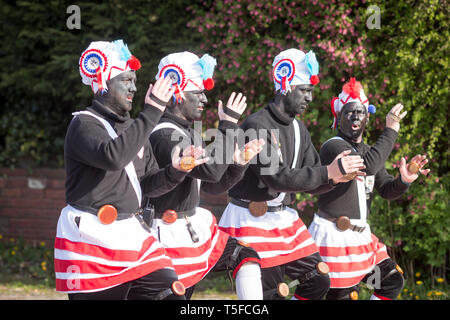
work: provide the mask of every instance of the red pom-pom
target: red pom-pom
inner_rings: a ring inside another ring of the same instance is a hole
[[[136,57],[132,56],[131,57],[128,61],[128,63],[129,67],[133,70],[139,70],[141,68],[141,64],[139,60]]]
[[[310,78],[310,83],[313,85],[315,85],[319,83],[319,81],[320,81],[318,76],[316,75],[312,75]]]
[[[357,80],[353,77],[351,77],[349,82],[346,83],[343,87],[343,91],[349,95],[350,95],[352,99],[356,99],[360,97],[360,91],[362,90],[362,86],[360,82],[356,81]]]
[[[209,78],[203,81],[204,88],[207,90],[209,90],[213,89],[214,85],[214,80],[211,78]]]

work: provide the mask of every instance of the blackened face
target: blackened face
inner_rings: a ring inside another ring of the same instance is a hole
[[[102,94],[97,92],[97,95],[103,104],[117,114],[123,116],[132,109],[132,103],[134,95],[137,90],[135,85],[137,80],[135,71],[130,71],[132,70],[121,73],[115,77],[107,81],[108,91]]]
[[[284,106],[284,110],[289,116],[294,117],[298,114],[303,113],[306,109],[308,105],[312,100],[312,93],[315,86],[308,84],[302,85],[296,85],[291,87],[291,91],[284,97],[283,102]]]
[[[179,107],[179,110],[183,118],[189,121],[193,121],[199,119],[201,116],[204,106],[208,101],[203,89],[198,91],[187,91],[183,92],[185,97],[185,98]]]
[[[339,115],[339,131],[348,138],[355,142],[361,142],[363,133],[368,122],[368,113],[365,107],[360,103],[355,102],[351,102],[344,105]]]

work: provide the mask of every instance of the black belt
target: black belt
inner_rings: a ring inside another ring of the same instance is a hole
[[[118,213],[116,221],[117,220],[122,220],[130,218],[134,216],[137,216],[142,214],[143,210],[141,209],[140,208],[137,212],[133,213]]]
[[[143,209],[141,208],[140,208],[136,211],[138,212],[130,213],[117,213],[117,217],[116,220],[122,220],[130,218],[137,215],[141,215],[143,213]],[[70,205],[73,207],[78,210],[82,211],[87,212],[96,216],[97,216],[98,210],[90,207],[88,208],[84,208],[74,205]]]
[[[230,202],[236,205],[241,207],[248,208],[250,203],[250,202],[245,201],[233,198],[232,197]],[[268,212],[276,212],[285,210],[286,206],[287,205],[280,204],[282,205],[274,206],[268,206],[267,209]]]
[[[136,217],[139,222],[141,225],[147,232],[151,232],[150,228],[146,222],[143,218],[143,209],[139,208],[137,212],[131,213],[117,213],[117,216],[115,220],[116,221],[122,220],[134,217]],[[96,216],[97,216],[98,209],[88,208],[82,208],[71,205],[73,207],[81,211],[87,212]],[[75,219],[76,224],[79,226],[80,222],[80,216],[77,216]]]
[[[317,214],[321,217],[336,224],[336,226],[339,230],[344,231],[348,229],[353,230],[351,231],[362,233],[365,229],[365,227],[362,227],[351,224],[349,218],[345,216],[335,217],[321,210],[318,210]],[[343,223],[340,222],[343,221]],[[349,221],[344,221],[347,220]]]
[[[183,219],[186,217],[190,217],[194,215],[195,213],[195,208],[194,208],[183,211],[180,211],[174,210],[177,214],[177,219]],[[164,213],[165,212],[155,212],[155,218],[160,219],[161,219]]]

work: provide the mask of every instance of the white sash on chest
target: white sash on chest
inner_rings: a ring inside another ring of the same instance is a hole
[[[358,199],[360,211],[360,219],[364,221],[367,219],[367,213],[366,182],[366,177],[361,177],[364,179],[364,183],[363,181],[356,180],[357,186],[358,195]],[[323,143],[322,147],[329,141],[337,139],[345,141],[344,139],[338,136],[336,136],[329,139],[325,142]],[[369,176],[367,180],[373,181],[373,176]],[[356,153],[357,151],[352,146],[352,148]],[[368,179],[371,178],[372,180]]]
[[[294,156],[293,161],[291,165],[291,169],[294,169],[296,165],[300,148],[300,130],[299,125],[296,119],[293,120],[294,130],[294,144],[295,142]],[[267,201],[267,205],[270,206],[277,206],[281,204],[285,197],[286,193],[280,193],[278,197],[269,201]]]
[[[139,206],[141,206],[142,192],[140,185],[139,179],[137,177],[136,171],[132,160],[124,168],[129,178],[135,192],[138,200]],[[104,126],[108,133],[112,139],[115,139],[119,136],[117,134],[108,121],[96,115],[89,111],[81,111],[72,113],[72,115],[76,116],[80,114],[83,114],[91,116],[99,120]]]
[[[189,138],[183,130],[174,124],[169,122],[160,122],[162,123],[158,123],[154,128],[151,133],[152,134],[157,131],[162,129],[167,128],[173,129],[180,133],[182,135],[188,138]],[[199,179],[195,179],[197,183],[198,192],[200,195],[200,190],[201,180]]]

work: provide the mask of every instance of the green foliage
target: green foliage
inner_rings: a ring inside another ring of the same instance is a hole
[[[65,12],[71,3],[67,1],[56,0],[45,2],[20,1],[4,3],[0,7],[0,13],[3,22],[0,34],[3,44],[0,50],[0,63],[2,71],[0,82],[0,95],[3,102],[0,112],[0,162],[2,166],[18,167],[63,166],[63,149],[65,133],[73,112],[84,108],[89,105],[92,98],[92,92],[89,87],[82,84],[78,69],[79,56],[91,41],[124,39],[133,54],[141,60],[143,66],[137,73],[138,79],[134,113],[142,109],[145,94],[149,83],[153,82],[159,60],[165,55],[173,51],[195,50],[196,34],[185,27],[189,17],[185,12],[188,0],[164,1],[110,1],[106,3],[96,3],[88,1],[77,2],[81,12],[81,29],[68,30],[65,22],[71,15]]]
[[[373,232],[390,248],[391,254],[402,266],[411,280],[414,273],[421,270],[424,274],[431,270],[430,276],[437,275],[445,277],[450,241],[449,235],[450,229],[450,217],[446,210],[448,206],[448,190],[450,182],[449,176],[445,175],[442,179],[424,179],[412,185],[407,195],[400,200],[389,202],[378,197],[374,199],[370,220]],[[424,262],[436,268],[427,269]]]
[[[449,55],[448,44],[449,31],[448,24],[448,8],[443,1],[428,0],[419,2],[400,2],[390,1],[380,4],[382,21],[380,30],[368,30],[368,45],[373,49],[368,57],[374,61],[370,68],[374,83],[384,89],[378,93],[385,99],[385,105],[391,106],[401,101],[408,113],[402,125],[396,147],[389,160],[387,167],[393,175],[398,175],[398,162],[402,156],[412,157],[417,154],[426,154],[430,160],[428,167],[432,170],[428,178],[420,177],[410,188],[407,194],[397,201],[389,202],[380,198],[374,200],[370,221],[375,233],[390,247],[393,255],[397,258],[411,278],[412,274],[419,270],[433,278],[435,272],[445,278],[448,271],[449,241],[448,191],[449,187],[448,162],[449,153],[448,146],[448,59]],[[383,108],[384,113],[389,109]]]
[[[19,280],[26,283],[29,282],[39,282],[46,285],[53,286],[55,285],[55,279],[53,257],[53,250],[47,247],[44,242],[34,245],[27,243],[21,238],[17,239],[13,238],[5,239],[4,240],[0,234],[0,268],[1,272],[0,277],[3,281],[10,281]]]

